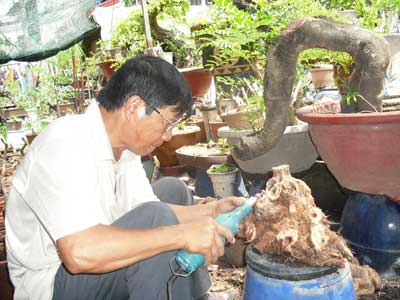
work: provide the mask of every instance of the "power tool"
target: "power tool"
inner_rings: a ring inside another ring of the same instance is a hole
[[[215,220],[217,222],[223,225],[229,229],[234,236],[237,233],[239,225],[252,211],[254,205],[256,201],[256,197],[250,197],[241,205],[230,212],[219,215]],[[190,253],[184,250],[179,250],[175,258],[177,263],[182,270],[189,274],[204,264],[204,255],[199,254]],[[225,237],[220,238],[225,242]]]

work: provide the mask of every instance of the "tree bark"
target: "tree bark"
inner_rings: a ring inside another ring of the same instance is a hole
[[[241,160],[249,160],[262,155],[272,149],[279,140],[286,128],[292,91],[295,78],[297,57],[303,51],[310,48],[319,48],[347,52],[352,56],[356,64],[346,84],[366,99],[379,111],[381,111],[381,101],[378,97],[383,87],[383,80],[389,60],[389,54],[388,45],[384,38],[368,30],[356,28],[351,25],[336,22],[332,20],[319,18],[304,18],[289,24],[276,43],[268,52],[264,81],[264,97],[266,112],[266,119],[263,129],[259,132],[242,138],[240,144],[233,149],[233,154]],[[370,105],[360,99],[351,107],[356,111],[371,110]]]

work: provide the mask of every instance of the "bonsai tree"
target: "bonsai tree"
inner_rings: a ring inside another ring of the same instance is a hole
[[[173,27],[171,23],[176,24],[186,25],[185,16],[189,9],[189,2],[185,0],[155,0],[148,3],[148,9],[151,32],[154,41],[165,51],[169,51],[174,52],[175,64],[179,67],[187,66],[191,64],[189,57],[193,56],[194,46],[194,41],[192,41],[186,36]],[[144,51],[147,48],[145,38],[144,31],[143,18],[141,10],[134,10],[127,18],[119,23],[112,35],[110,42],[111,46],[115,48],[127,48],[129,52],[128,56],[133,56]],[[172,29],[165,29],[167,25]]]
[[[242,137],[240,145],[233,149],[234,154],[242,160],[248,160],[261,155],[270,150],[280,138],[286,127],[289,111],[289,107],[296,71],[297,58],[301,52],[309,48],[324,48],[339,51],[344,51],[350,54],[356,63],[346,83],[351,91],[356,91],[363,99],[367,99],[368,103],[364,101],[353,102],[350,106],[346,106],[346,111],[353,112],[370,110],[370,105],[374,106],[377,111],[381,111],[381,100],[378,96],[382,91],[384,75],[389,62],[389,52],[385,38],[370,31],[356,28],[351,25],[320,18],[303,18],[289,24],[272,48],[268,51],[267,64],[264,80],[264,98],[266,110],[266,120],[263,129],[254,135]]]
[[[209,21],[194,27],[194,34],[200,41],[199,47],[204,51],[210,52],[210,56],[205,64],[206,67],[216,67],[224,65],[230,65],[236,63],[249,64],[258,78],[263,79],[266,53],[279,34],[291,20],[307,16],[324,16],[333,15],[337,16],[336,12],[328,11],[320,2],[313,0],[307,0],[303,1],[291,0],[263,1],[265,0],[245,1],[221,0],[216,0],[211,8],[211,17]]]

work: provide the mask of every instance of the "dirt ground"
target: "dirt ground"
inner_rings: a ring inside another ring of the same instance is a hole
[[[242,300],[245,277],[245,268],[234,268],[223,265],[212,265],[208,267],[212,283],[211,292],[228,292],[230,296],[229,300]],[[400,300],[400,276],[394,276],[392,277],[382,277],[382,288],[374,294],[360,297],[359,300]]]

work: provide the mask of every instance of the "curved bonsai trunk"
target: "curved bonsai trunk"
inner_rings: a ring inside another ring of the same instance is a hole
[[[264,87],[264,98],[266,110],[266,120],[261,131],[250,136],[243,137],[239,145],[233,149],[233,153],[241,160],[250,160],[267,152],[275,146],[286,128],[292,91],[295,78],[296,64],[298,56],[302,51],[311,48],[319,48],[347,52],[352,56],[356,63],[355,67],[346,83],[353,91],[357,91],[381,112],[381,101],[378,97],[382,89],[385,71],[389,62],[389,52],[387,43],[384,38],[368,30],[355,28],[351,25],[340,23],[327,19],[305,18],[289,24],[276,43],[269,51],[267,57],[267,65],[265,70]],[[371,110],[370,105],[359,99],[353,107],[355,111]]]

